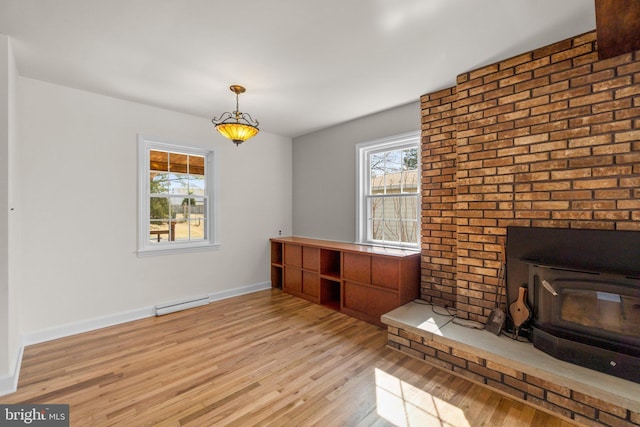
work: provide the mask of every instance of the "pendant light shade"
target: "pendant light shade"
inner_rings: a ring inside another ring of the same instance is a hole
[[[240,112],[238,106],[238,96],[246,91],[245,87],[238,85],[231,85],[230,90],[236,94],[236,110],[232,112],[225,112],[218,118],[213,117],[212,122],[218,131],[225,137],[231,140],[238,145],[256,135],[259,131],[259,122],[255,120],[247,113]]]
[[[239,144],[254,136],[258,133],[258,128],[250,125],[246,125],[241,123],[235,123],[221,123],[216,125],[216,129],[224,136],[237,144]]]

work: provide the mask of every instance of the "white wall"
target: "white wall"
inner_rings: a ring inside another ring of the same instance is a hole
[[[13,255],[16,240],[14,216],[11,209],[14,205],[12,200],[15,196],[15,171],[13,163],[16,147],[15,124],[15,95],[17,80],[17,72],[9,38],[0,34],[0,391],[14,385],[14,376],[20,348],[19,325],[19,313],[13,303],[17,298],[17,285],[14,279],[14,263],[17,258]]]
[[[356,238],[355,215],[356,204],[355,195],[356,189],[355,144],[408,132],[420,130],[420,102],[416,102],[355,120],[294,139],[293,144],[293,231],[294,235],[349,242],[353,242]]]
[[[8,135],[9,147],[9,158],[8,173],[9,183],[8,192],[9,216],[8,220],[9,228],[8,240],[9,246],[9,264],[8,268],[9,280],[9,305],[8,309],[9,319],[9,368],[16,381],[21,355],[20,318],[19,304],[20,298],[19,288],[20,278],[19,266],[21,253],[20,248],[20,228],[19,217],[15,212],[20,206],[19,180],[17,166],[17,158],[19,151],[19,145],[17,135],[17,110],[16,99],[18,80],[18,71],[14,59],[11,43],[9,41],[9,61],[8,74],[9,78],[8,95],[8,113],[9,131]]]
[[[3,345],[9,342],[9,277],[8,270],[9,250],[8,201],[9,180],[8,175],[9,151],[9,129],[8,94],[9,78],[8,74],[9,42],[8,37],[0,35],[0,376],[9,374],[9,355],[8,346]]]
[[[22,333],[27,335],[62,326],[150,307],[161,303],[270,282],[269,236],[291,232],[292,193],[291,184],[291,139],[263,132],[238,147],[218,134],[208,119],[178,113],[20,77],[18,89],[18,111],[20,154],[18,161],[21,182],[22,300]],[[137,216],[137,133],[215,148],[218,157],[220,250],[140,258],[136,256]]]

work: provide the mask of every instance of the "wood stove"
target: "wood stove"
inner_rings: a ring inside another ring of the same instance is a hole
[[[507,237],[507,281],[509,302],[515,299],[517,288],[525,285],[528,289],[528,302],[533,314],[526,334],[538,349],[560,359],[640,383],[640,233],[591,230],[552,229],[509,227]]]

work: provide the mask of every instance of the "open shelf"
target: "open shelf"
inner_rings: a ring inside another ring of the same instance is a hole
[[[282,267],[280,267],[276,265],[272,265],[271,270],[271,284],[273,288],[277,288],[282,289],[283,271]]]
[[[283,265],[283,244],[280,242],[271,241],[271,264]]]
[[[320,254],[321,258],[320,263],[320,269],[321,275],[328,277],[335,278],[336,280],[340,280],[341,273],[341,255],[340,251],[336,250],[325,249],[321,249]]]
[[[276,288],[283,289],[283,244],[280,242],[271,241],[271,287]]]
[[[340,311],[340,296],[340,281],[337,281],[325,278],[321,278],[320,287],[321,285],[321,305]]]

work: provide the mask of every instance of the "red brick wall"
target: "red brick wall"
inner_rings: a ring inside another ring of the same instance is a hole
[[[640,51],[601,61],[597,60],[595,32],[591,32],[459,75],[456,87],[422,96],[423,199],[422,232],[422,297],[433,302],[455,304],[461,317],[484,322],[494,305],[500,252],[509,225],[563,228],[579,228],[617,230],[640,230]]]
[[[456,301],[456,262],[457,254],[455,205],[456,201],[456,114],[454,106],[456,99],[456,88],[451,88],[421,97],[422,121],[422,199],[421,203],[422,213],[422,276],[421,293],[422,297],[440,305],[452,307]]]

